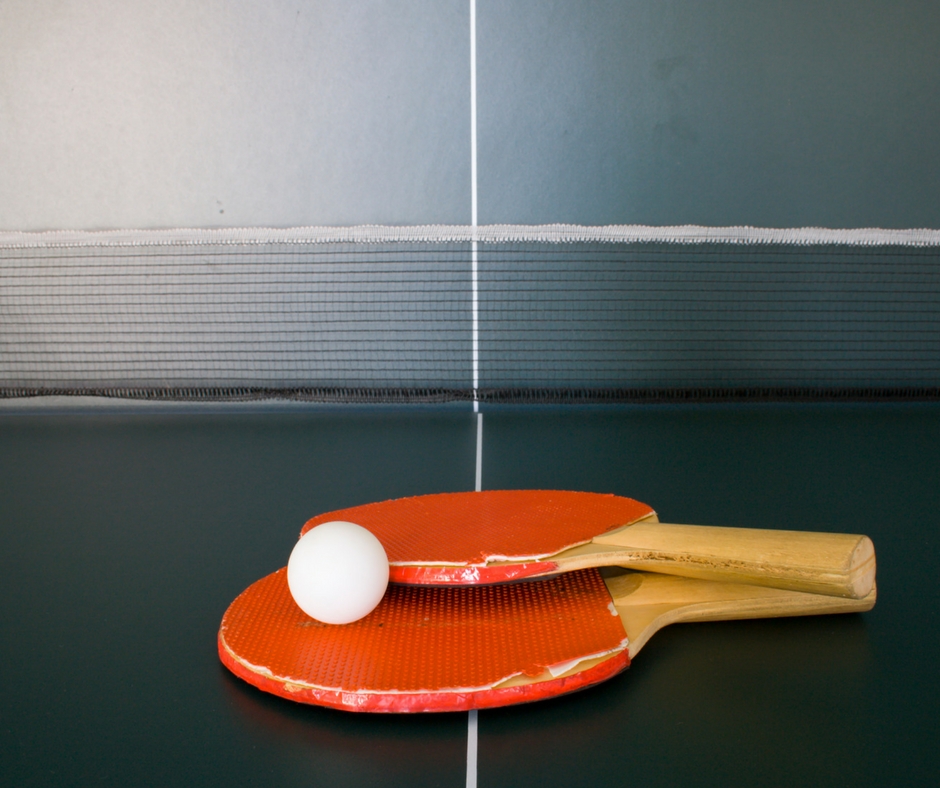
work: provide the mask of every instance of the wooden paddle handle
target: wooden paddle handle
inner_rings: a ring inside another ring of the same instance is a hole
[[[669,524],[644,521],[597,537],[592,546],[615,548],[607,554],[616,557],[616,565],[660,573],[717,581],[745,583],[861,600],[871,592],[875,580],[876,562],[873,544],[868,537],[858,535]]]
[[[667,625],[682,622],[698,622],[861,612],[870,610],[877,600],[874,586],[863,599],[850,599],[735,583],[716,583],[687,578],[640,572],[631,573],[609,577],[605,581],[629,639],[629,651],[631,660],[655,632]]]

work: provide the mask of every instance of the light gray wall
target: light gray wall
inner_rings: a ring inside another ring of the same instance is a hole
[[[184,0],[6,0],[0,4],[0,229],[99,228],[470,222],[469,1],[461,0],[368,1]],[[940,227],[940,100],[940,6],[930,0],[790,0],[500,0],[478,1],[480,222],[679,223],[859,227]]]
[[[384,223],[469,222],[469,43],[467,2],[415,0],[404,2],[291,2],[287,0],[162,0],[158,3],[140,0],[14,0],[0,3],[0,230]]]

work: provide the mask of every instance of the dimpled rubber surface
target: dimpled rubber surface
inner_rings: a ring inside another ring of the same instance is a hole
[[[380,606],[359,622],[340,626],[322,624],[307,617],[292,601],[284,568],[254,583],[233,602],[223,617],[219,633],[219,652],[223,663],[237,675],[261,689],[297,701],[361,711],[447,711],[503,705],[540,699],[576,690],[612,676],[627,666],[626,636],[618,616],[613,614],[606,586],[596,570],[575,572],[545,581],[507,585],[442,588],[391,586]],[[611,651],[613,656],[585,673],[509,688],[493,688],[497,683],[516,675],[541,676],[548,667]]]
[[[586,543],[599,534],[632,523],[654,513],[646,504],[620,496],[572,491],[504,490],[426,495],[374,503],[326,513],[313,518],[304,525],[301,534],[322,523],[334,520],[348,520],[367,528],[382,542],[392,566],[392,580],[398,582],[416,581],[409,575],[396,572],[396,565],[447,564],[459,567],[484,564],[488,560],[545,558],[574,546]],[[451,582],[496,582],[526,575],[522,573],[488,577],[458,572]],[[448,582],[446,571],[435,582]]]

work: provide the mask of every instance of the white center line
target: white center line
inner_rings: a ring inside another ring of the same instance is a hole
[[[476,455],[475,472],[475,491],[482,491],[482,456],[483,434],[483,413],[477,413]]]
[[[477,788],[477,778],[478,714],[477,710],[469,711],[467,755],[467,767],[466,788]]]

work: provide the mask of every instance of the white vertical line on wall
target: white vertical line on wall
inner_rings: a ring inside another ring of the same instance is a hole
[[[477,174],[477,128],[476,43],[476,0],[470,0],[470,79],[471,93],[470,97],[471,119],[471,223],[473,234],[471,245],[472,313],[472,382],[474,403],[474,412],[479,413],[479,403],[477,395],[479,384],[479,311],[478,288],[478,242],[476,238],[476,228],[478,223]]]
[[[475,490],[479,492],[482,488],[482,457],[483,417],[479,410],[479,299],[478,276],[478,241],[476,234],[478,223],[477,158],[477,92],[476,69],[476,0],[470,0],[470,77],[471,93],[470,97],[471,117],[471,229],[472,233],[471,248],[472,320],[472,379],[474,411],[477,415],[477,424]]]
[[[471,121],[471,226],[476,227],[478,223],[477,206],[477,99],[476,94],[477,90],[476,81],[476,7],[475,0],[470,0],[470,80],[471,94],[470,99]]]

